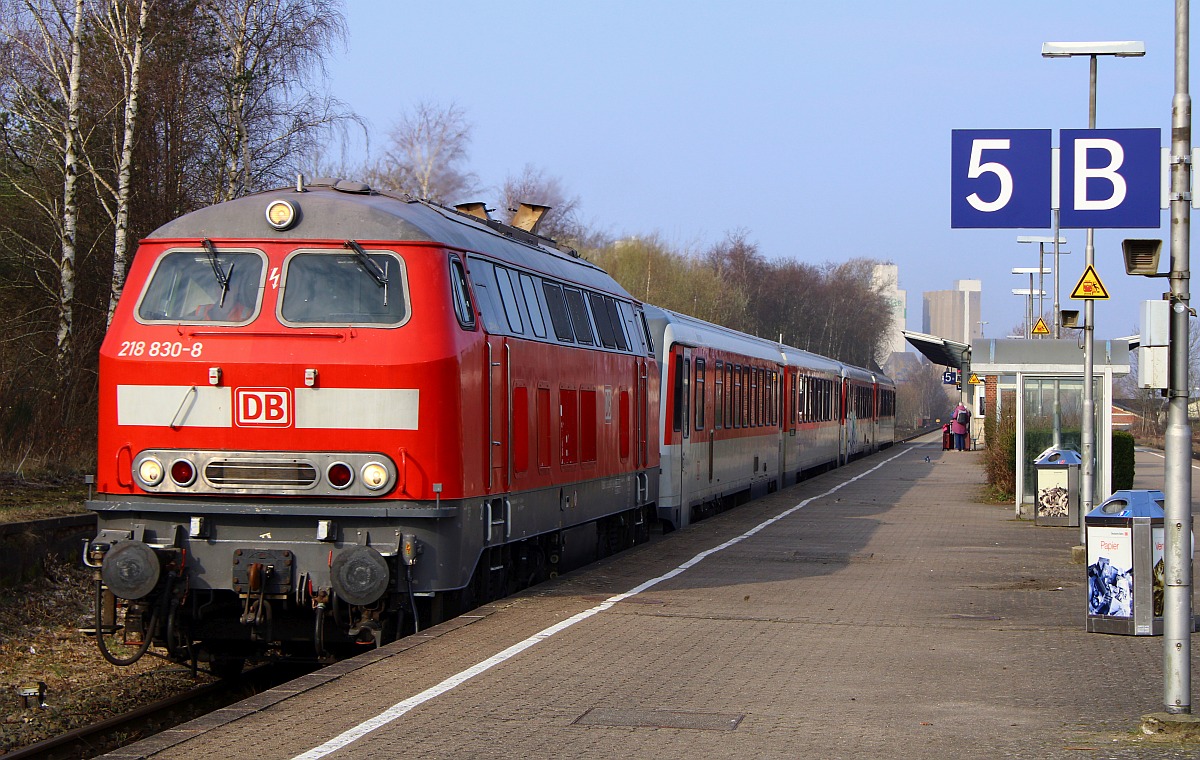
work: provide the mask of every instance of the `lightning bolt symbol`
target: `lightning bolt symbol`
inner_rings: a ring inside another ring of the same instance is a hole
[[[270,280],[271,280],[273,289],[278,289],[279,283],[280,274],[279,267],[274,267],[270,274]]]

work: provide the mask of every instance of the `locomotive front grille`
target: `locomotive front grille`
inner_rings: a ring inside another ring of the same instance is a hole
[[[295,461],[236,459],[238,460],[213,460],[206,465],[204,471],[205,478],[216,487],[247,488],[270,486],[286,488],[311,488],[318,480],[318,470],[312,463]]]

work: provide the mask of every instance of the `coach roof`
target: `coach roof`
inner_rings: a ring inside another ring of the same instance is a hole
[[[557,246],[553,241],[500,223],[488,222],[435,204],[374,191],[362,183],[339,180],[314,180],[301,190],[291,187],[262,192],[206,207],[175,219],[152,232],[146,239],[342,240],[430,242],[478,253],[525,269],[629,298],[629,294],[600,268]],[[275,229],[266,221],[266,208],[276,200],[288,201],[296,210],[296,221],[284,230]]]

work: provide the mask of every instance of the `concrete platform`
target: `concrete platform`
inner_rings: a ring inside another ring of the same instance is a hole
[[[942,452],[938,442],[906,444],[719,516],[356,659],[336,665],[104,757],[196,759],[226,758],[558,758],[1194,758],[1200,750],[1169,734],[1145,735],[1140,716],[1162,709],[1162,639],[1085,633],[1085,570],[1069,560],[1079,529],[1039,527],[1013,518],[1013,506],[979,504],[983,452]],[[1193,674],[1200,656],[1193,640]]]

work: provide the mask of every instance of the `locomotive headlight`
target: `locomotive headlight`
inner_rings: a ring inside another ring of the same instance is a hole
[[[275,229],[281,231],[288,229],[293,226],[297,218],[297,209],[291,202],[284,200],[275,200],[268,205],[265,212],[268,223]]]
[[[361,473],[363,483],[369,490],[380,490],[387,486],[389,482],[389,477],[387,469],[381,464],[376,462],[372,462],[367,464],[362,468]]]
[[[144,485],[149,486],[157,486],[162,480],[164,476],[164,469],[162,463],[152,457],[148,457],[141,462],[138,468],[138,476]]]

